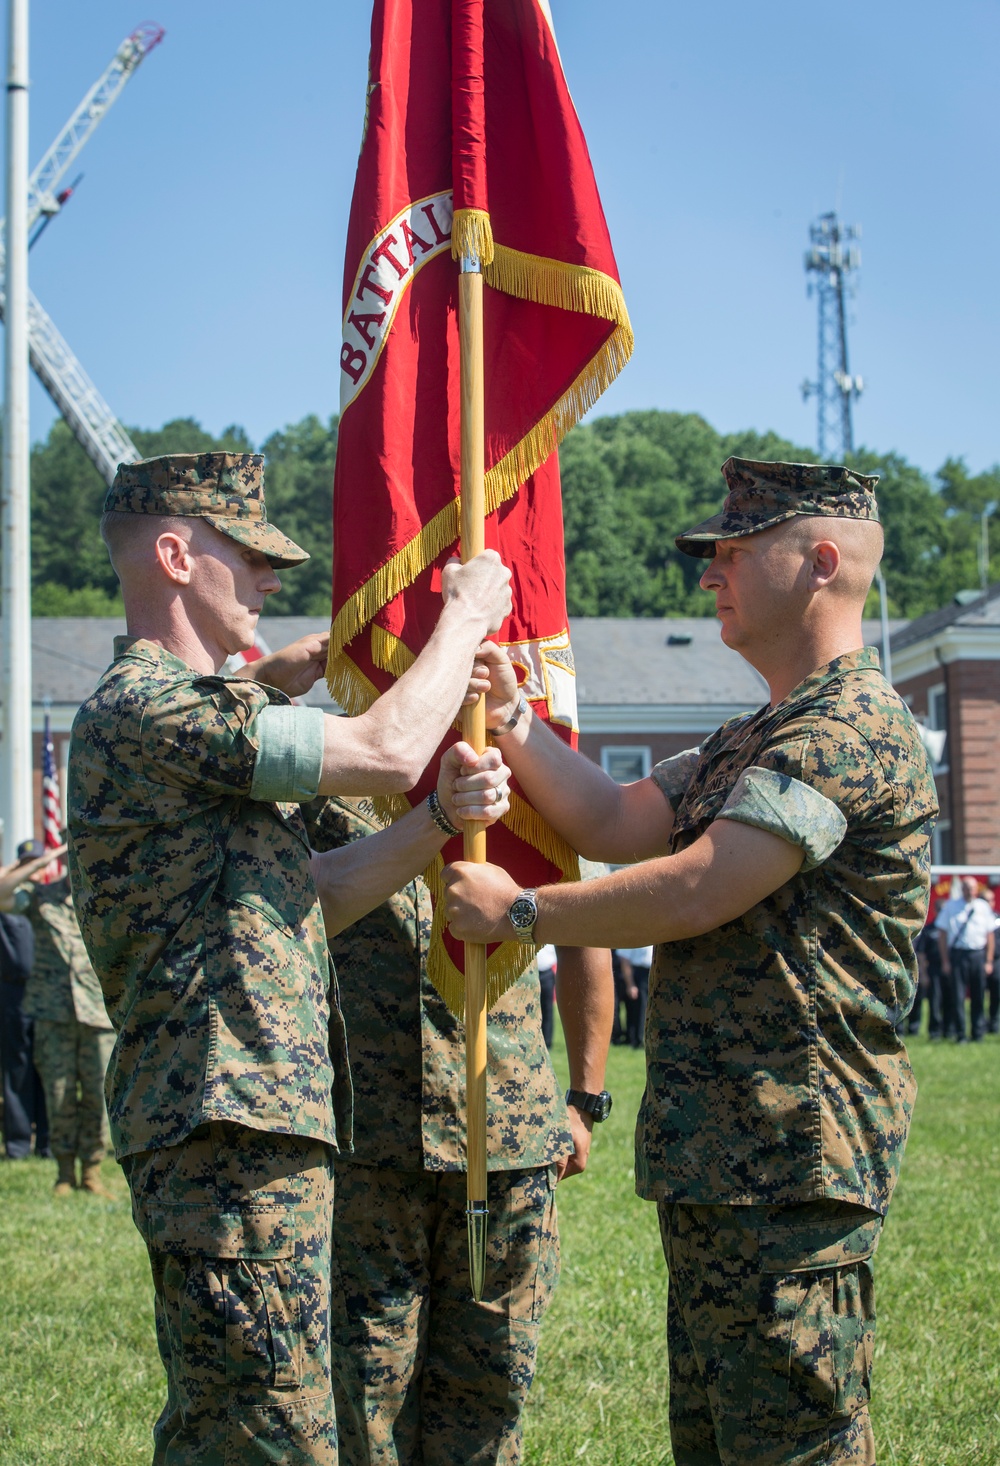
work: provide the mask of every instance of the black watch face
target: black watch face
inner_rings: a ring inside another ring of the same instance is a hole
[[[612,1110],[612,1097],[609,1092],[604,1091],[597,1097],[597,1101],[592,1112],[596,1122],[604,1122]]]
[[[525,930],[532,927],[537,917],[537,907],[533,901],[523,896],[516,898],[509,909],[509,918],[512,924],[519,930]]]

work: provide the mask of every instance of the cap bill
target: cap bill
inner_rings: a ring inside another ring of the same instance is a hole
[[[678,549],[687,555],[698,558],[713,558],[715,541],[723,536],[723,524],[725,515],[721,513],[714,516],[675,538],[675,544]]]
[[[746,516],[723,511],[675,538],[675,544],[680,551],[695,558],[713,558],[715,541],[746,537],[773,527],[797,516],[800,512],[793,509],[788,511],[770,513],[767,517],[749,522]]]
[[[239,543],[259,551],[265,555],[274,568],[289,568],[310,559],[309,553],[296,544],[270,523],[230,517],[205,515],[200,517],[221,532]]]

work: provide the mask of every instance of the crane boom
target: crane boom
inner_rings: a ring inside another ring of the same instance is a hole
[[[110,485],[119,461],[136,461],[141,455],[34,294],[29,294],[29,350],[31,365],[82,448]],[[28,186],[28,231],[41,215],[58,213],[60,204],[53,191],[145,56],[164,38],[164,29],[153,23],[143,23],[123,41],[106,70],[83,99],[32,174]],[[6,252],[3,235],[5,221],[0,221],[0,321],[4,317],[5,297],[2,286]]]
[[[135,29],[121,44],[111,62],[83,99],[31,175],[28,190],[28,226],[29,232],[42,212],[57,212],[59,206],[55,196],[56,187],[143,59],[164,37],[164,28],[147,21]]]
[[[79,443],[110,487],[119,463],[136,461],[142,456],[50,318],[33,295],[29,293],[29,354],[32,367]]]

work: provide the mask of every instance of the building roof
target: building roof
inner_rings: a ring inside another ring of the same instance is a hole
[[[713,618],[607,618],[583,617],[571,619],[570,630],[577,675],[577,697],[579,705],[661,706],[665,704],[738,704],[748,708],[767,700],[767,684],[738,654],[722,644],[719,623]]]
[[[1000,583],[988,587],[985,597],[978,595],[971,600],[953,601],[946,606],[904,624],[891,636],[890,643],[893,653],[932,637],[953,626],[971,629],[1000,628]]]
[[[740,655],[723,644],[720,625],[714,618],[597,618],[571,618],[570,631],[577,672],[577,692],[580,705],[700,705],[720,704],[756,707],[768,698],[766,681]],[[882,630],[878,621],[864,622],[865,643],[879,646]],[[903,622],[890,623],[890,631]]]
[[[114,637],[125,634],[125,618],[33,618],[32,640],[33,702],[78,707],[93,691],[100,677],[112,660]],[[302,636],[319,629],[315,618],[272,617],[260,620],[260,632],[271,651],[278,650]],[[322,678],[303,701],[310,705],[334,707]]]

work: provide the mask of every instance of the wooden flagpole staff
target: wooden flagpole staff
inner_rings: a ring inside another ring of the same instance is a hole
[[[483,339],[483,279],[479,258],[469,253],[460,261],[459,300],[461,436],[461,557],[464,563],[485,549],[485,448]],[[485,1278],[488,1212],[486,1134],[487,1108],[486,1075],[487,1053],[487,954],[485,945],[467,942],[465,946],[465,1007],[467,1143],[467,1219],[471,1289],[475,1301],[481,1300]],[[486,747],[485,697],[462,711],[463,738],[480,754]],[[467,862],[486,863],[486,829],[480,823],[466,822],[464,832],[464,855]]]

